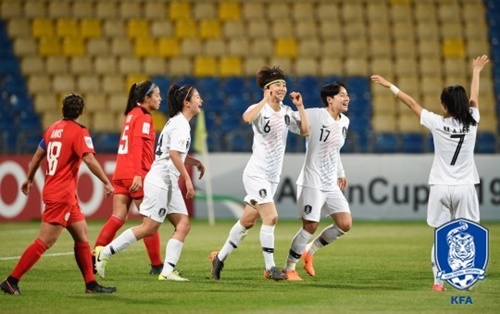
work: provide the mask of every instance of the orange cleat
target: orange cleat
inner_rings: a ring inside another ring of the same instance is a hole
[[[446,291],[446,287],[445,289],[444,285],[441,285],[436,283],[436,284],[433,285],[432,290],[433,291],[437,291],[439,292]]]
[[[286,271],[287,270],[283,270],[281,271],[287,275],[287,280],[290,281],[302,281],[303,279],[301,278],[296,270],[292,270]]]
[[[313,265],[313,261],[314,257],[311,253],[310,255],[305,249],[304,252],[302,254],[302,258],[304,266],[304,268],[309,275],[311,276],[315,276],[315,271]]]

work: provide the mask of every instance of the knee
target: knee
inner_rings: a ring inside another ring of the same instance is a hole
[[[179,224],[178,224],[175,229],[175,232],[179,234],[183,238],[187,236],[189,234],[191,227],[189,222],[185,223],[184,222]]]
[[[303,224],[303,229],[309,233],[312,234],[314,234],[317,230],[319,224],[315,222],[314,223],[310,222],[308,222]]]
[[[268,225],[274,226],[277,225],[278,221],[278,215],[270,215],[262,219],[263,224]]]
[[[352,226],[352,221],[350,220],[351,221],[347,221],[339,223],[336,224],[339,229],[345,233],[349,232],[351,230]]]

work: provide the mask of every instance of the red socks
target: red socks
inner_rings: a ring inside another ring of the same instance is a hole
[[[143,239],[144,243],[146,247],[149,258],[152,266],[156,266],[164,264],[163,263],[161,258],[160,247],[160,239],[159,232],[156,232],[153,236],[147,237]]]
[[[99,246],[105,246],[110,243],[114,238],[117,232],[125,223],[125,221],[115,216],[111,216],[102,228],[99,234],[95,243],[94,247]]]
[[[88,242],[76,242],[74,248],[75,259],[80,270],[84,278],[86,284],[91,283],[89,282],[95,281],[95,277],[93,273],[93,267],[91,255],[90,246]]]
[[[11,274],[11,276],[19,280],[20,280],[23,275],[30,270],[33,266],[40,258],[47,249],[46,245],[41,239],[37,238],[23,253]]]

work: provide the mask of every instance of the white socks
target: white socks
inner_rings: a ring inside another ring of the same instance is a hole
[[[327,245],[334,241],[339,237],[344,235],[346,233],[345,232],[341,230],[335,225],[331,225],[323,229],[323,230],[318,237],[317,237],[310,243],[305,247],[306,251],[310,254],[315,254],[316,251],[322,247]]]
[[[219,260],[223,261],[232,253],[234,249],[238,247],[240,243],[247,234],[248,230],[243,227],[238,220],[233,226],[229,233],[229,235],[224,245],[220,251],[219,250],[218,256]]]
[[[260,240],[264,258],[266,266],[266,270],[269,270],[270,268],[275,266],[274,257],[274,232],[275,226],[262,225],[260,231]]]
[[[134,243],[138,241],[137,240],[133,232],[132,233],[132,228],[130,228],[126,230],[115,239],[102,250],[101,253],[105,258],[109,258],[110,256],[115,254],[125,249],[130,246]]]
[[[312,235],[308,232],[302,228],[297,232],[297,233],[293,239],[291,245],[290,249],[285,266],[284,265],[284,270],[288,271],[295,270],[296,264],[300,258],[308,242]]]
[[[173,271],[180,257],[182,250],[183,244],[184,243],[176,239],[170,238],[166,246],[166,253],[163,270],[162,271],[162,275],[166,275],[165,276]]]
[[[436,264],[434,252],[434,246],[433,244],[431,251],[431,263],[433,275],[434,280],[434,284],[438,284],[442,286],[444,284],[443,281],[444,280],[437,279],[437,274],[438,270]]]

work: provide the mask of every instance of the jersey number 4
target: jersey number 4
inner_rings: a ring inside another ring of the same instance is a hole
[[[451,162],[450,165],[454,166],[456,162],[460,151],[463,143],[464,142],[465,134],[454,134],[449,137],[451,138],[459,138],[459,141],[454,154]]]

